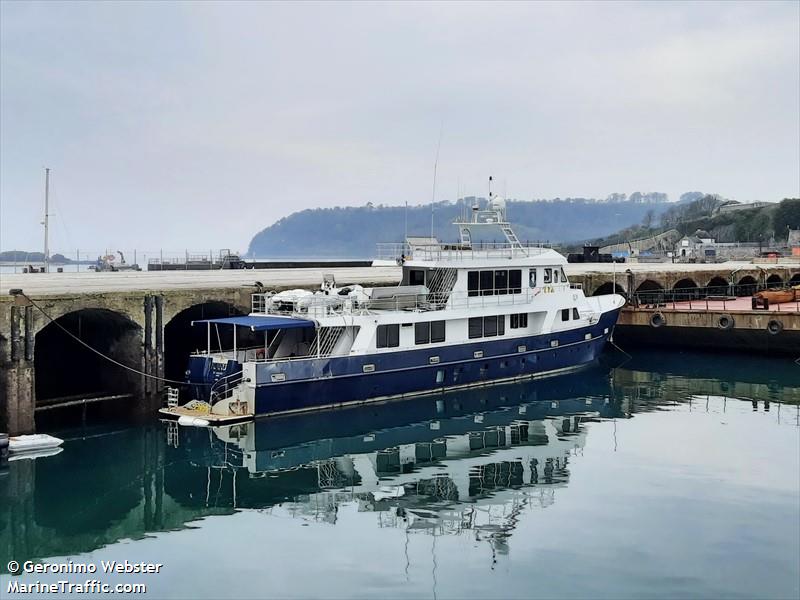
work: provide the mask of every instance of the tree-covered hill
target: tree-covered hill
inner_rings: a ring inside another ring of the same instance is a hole
[[[707,195],[689,203],[672,206],[665,210],[654,223],[639,223],[622,229],[610,235],[593,240],[594,244],[604,246],[648,238],[672,229],[676,230],[683,236],[693,234],[699,230],[707,233],[718,242],[769,242],[774,239],[779,246],[787,241],[788,229],[800,229],[800,199],[784,199],[780,202],[747,209],[745,204],[737,210],[725,210],[725,206],[738,204],[713,195]]]
[[[250,243],[248,255],[252,257],[298,257],[335,258],[354,257],[365,258],[374,256],[377,242],[402,242],[406,228],[409,235],[430,236],[432,215],[434,235],[442,240],[455,240],[458,231],[451,223],[472,206],[474,199],[469,197],[455,202],[440,202],[433,205],[409,206],[383,206],[341,207],[304,210],[290,215],[257,233]],[[623,194],[616,194],[602,200],[577,198],[531,201],[507,201],[507,216],[521,240],[559,242],[578,241],[605,235],[619,230],[622,225],[652,221],[677,203],[668,203],[665,193],[642,194],[637,192],[628,197]],[[682,196],[683,201],[703,195],[697,191]]]

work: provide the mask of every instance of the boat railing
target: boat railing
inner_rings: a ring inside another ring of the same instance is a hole
[[[399,265],[406,260],[441,261],[461,261],[481,259],[504,258],[521,258],[538,255],[551,248],[548,242],[522,242],[515,244],[504,242],[478,242],[470,244],[448,243],[415,244],[401,243],[377,243],[377,259],[382,260],[388,260],[397,261]]]
[[[226,399],[230,397],[243,379],[243,371],[239,371],[223,377],[214,382],[210,389],[209,396],[210,404],[213,405],[218,402]]]
[[[197,350],[190,353],[190,356],[207,357],[215,358],[223,362],[232,360],[240,363],[254,360],[263,356],[265,352],[265,348],[263,344],[258,345],[238,347],[235,353],[232,349],[224,350],[216,350],[212,351],[204,350]]]
[[[264,314],[277,314],[313,318],[340,315],[358,315],[371,314],[377,311],[400,311],[423,312],[445,309],[476,308],[529,304],[543,292],[566,292],[572,289],[580,289],[579,284],[555,283],[533,288],[526,287],[500,294],[477,291],[467,292],[460,291],[405,295],[401,294],[383,298],[371,299],[360,299],[349,297],[343,297],[337,302],[335,296],[306,297],[300,306],[282,309],[270,306],[269,294],[253,294],[258,297],[252,300],[253,313]]]

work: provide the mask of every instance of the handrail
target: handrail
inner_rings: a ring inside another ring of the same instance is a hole
[[[545,289],[556,291],[567,291],[573,289],[582,289],[579,283],[551,283],[534,288],[522,287],[520,293],[492,294],[481,295],[481,292],[449,292],[418,294],[399,294],[395,296],[361,301],[341,296],[341,302],[332,305],[331,300],[335,296],[305,297],[301,309],[281,310],[271,308],[268,304],[268,294],[252,294],[263,298],[253,300],[254,313],[293,315],[307,317],[311,316],[315,317],[341,315],[364,315],[387,310],[398,311],[402,310],[423,312],[439,310],[446,308],[476,308],[490,306],[502,306],[528,304]]]
[[[209,403],[213,406],[214,404],[231,396],[234,389],[242,382],[244,375],[242,370],[225,376],[219,379],[213,383],[209,391]]]
[[[684,308],[678,304],[687,304],[690,309],[698,306],[710,309],[709,303],[722,304],[722,310],[728,310],[728,303],[743,298],[751,297],[755,294],[762,291],[781,289],[783,287],[772,284],[765,285],[761,282],[749,284],[737,284],[725,286],[716,286],[696,287],[672,289],[646,290],[637,291],[629,297],[629,303],[635,307],[654,308],[665,308],[669,306],[673,309]],[[783,304],[794,305],[796,309],[800,311],[800,300],[794,300]],[[780,311],[780,304],[775,304],[776,310]]]
[[[551,248],[550,244],[545,242],[522,242],[518,243],[498,242],[478,242],[467,245],[459,243],[427,243],[410,245],[406,243],[377,243],[377,258],[383,260],[443,260],[450,261],[471,260],[477,258],[510,257],[524,257],[541,253]]]

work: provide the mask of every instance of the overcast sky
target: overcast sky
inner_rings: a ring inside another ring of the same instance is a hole
[[[52,168],[53,248],[245,248],[253,233],[295,210],[328,205],[429,203],[437,144],[442,129],[436,200],[484,192],[486,176],[493,173],[500,191],[521,199],[574,196],[601,197],[613,192],[664,191],[673,199],[686,190],[702,190],[741,200],[775,200],[800,194],[800,2],[597,3],[339,3],[32,3],[0,2],[0,249],[40,247],[44,167]]]

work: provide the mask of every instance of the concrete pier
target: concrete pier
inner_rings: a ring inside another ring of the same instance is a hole
[[[94,273],[0,274],[0,430],[16,434],[34,432],[37,406],[56,402],[59,396],[99,396],[118,397],[128,394],[140,399],[134,410],[146,412],[160,405],[163,382],[146,375],[182,380],[187,354],[205,345],[191,326],[192,320],[249,313],[252,292],[259,290],[276,291],[295,288],[318,289],[324,274],[334,274],[337,284],[394,285],[400,281],[400,267],[382,267]],[[571,281],[582,284],[586,294],[662,292],[736,286],[766,287],[800,283],[800,264],[759,265],[748,263],[715,264],[570,264],[566,269]],[[135,371],[111,365],[63,333],[62,327],[99,351]],[[22,289],[48,316],[21,297],[8,294],[14,288]]]

